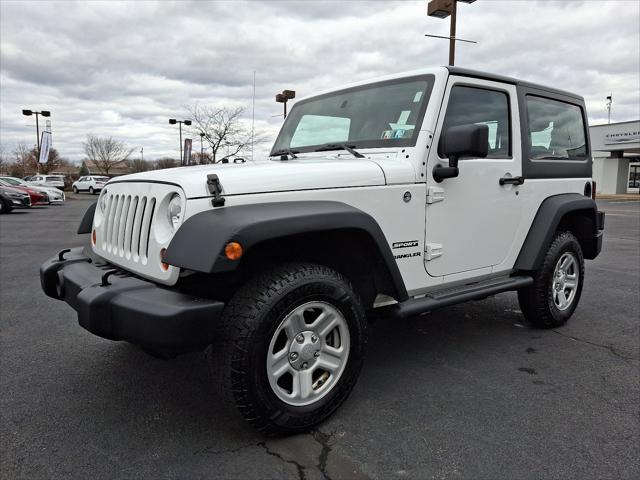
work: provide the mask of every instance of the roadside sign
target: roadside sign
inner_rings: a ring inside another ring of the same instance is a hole
[[[39,164],[43,164],[48,162],[49,154],[50,149],[52,141],[51,137],[51,133],[47,131],[43,131],[41,137],[41,143],[39,159]]]

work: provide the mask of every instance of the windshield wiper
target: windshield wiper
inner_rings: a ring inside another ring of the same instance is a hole
[[[339,143],[341,144],[326,144],[319,147],[314,150],[316,152],[336,150],[345,150],[352,154],[355,158],[365,158],[365,156],[358,152],[351,146],[345,144]]]
[[[296,150],[286,149],[281,149],[272,153],[270,156],[286,156],[288,155],[292,157],[290,158],[298,158],[295,154],[300,152]]]

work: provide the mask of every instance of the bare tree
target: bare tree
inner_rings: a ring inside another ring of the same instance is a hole
[[[4,146],[0,144],[0,172],[4,173],[6,168],[7,169],[9,164],[9,160],[6,154]]]
[[[149,171],[153,166],[148,162],[140,158],[136,158],[127,161],[127,165],[130,173],[135,173]]]
[[[241,122],[241,117],[244,112],[244,108],[238,107],[232,109],[227,107],[213,107],[196,104],[189,109],[196,135],[204,134],[204,139],[209,146],[208,162],[216,163],[224,156],[235,156],[245,151],[250,147],[264,140],[263,136],[256,136],[252,138],[251,131]]]
[[[173,158],[167,157],[166,158],[162,158],[155,161],[155,166],[154,164],[155,169],[162,169],[178,167],[179,166],[179,162]]]
[[[122,142],[111,137],[99,137],[91,135],[87,135],[87,139],[84,145],[85,152],[89,160],[93,162],[101,174],[108,175],[111,168],[128,160],[135,148],[129,148]]]

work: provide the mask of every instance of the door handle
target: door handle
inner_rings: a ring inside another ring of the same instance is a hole
[[[524,177],[520,176],[516,177],[503,177],[499,179],[499,183],[501,186],[506,185],[522,185],[525,181]]]

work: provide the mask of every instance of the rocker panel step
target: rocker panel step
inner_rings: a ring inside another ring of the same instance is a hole
[[[388,307],[384,307],[390,314],[401,318],[405,318],[427,313],[436,309],[472,300],[476,300],[507,291],[511,291],[526,287],[533,283],[533,277],[521,275],[504,278],[493,279],[482,282],[433,291],[429,293],[424,297],[407,300]]]

